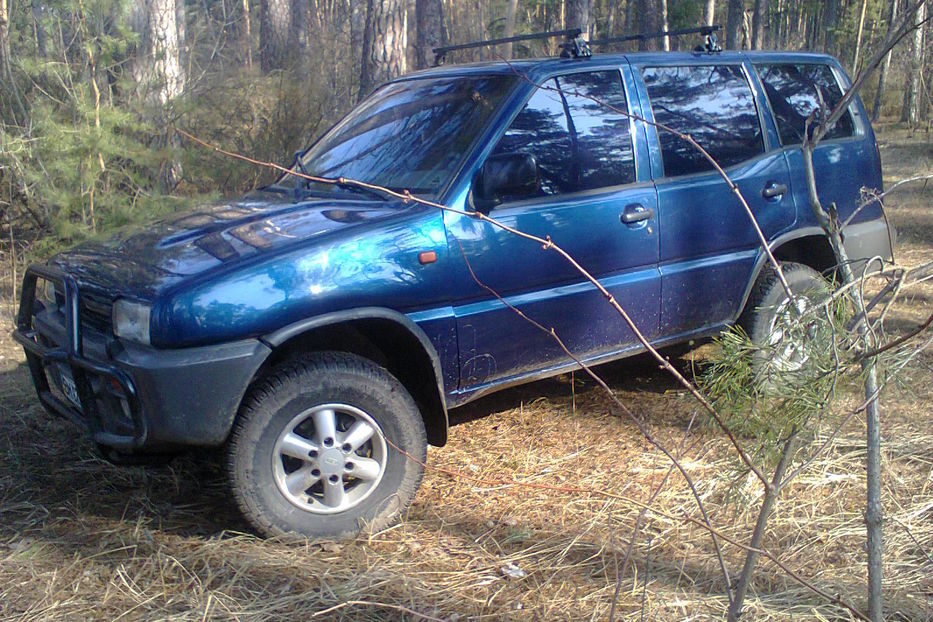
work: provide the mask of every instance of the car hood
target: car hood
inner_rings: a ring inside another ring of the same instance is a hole
[[[160,291],[195,275],[204,275],[250,258],[286,250],[313,239],[340,231],[364,227],[369,223],[397,217],[411,209],[399,201],[367,201],[312,198],[298,202],[268,193],[257,193],[239,200],[213,204],[142,227],[133,227],[103,241],[85,243],[52,258],[49,263],[76,278],[80,284],[125,295],[153,298]]]

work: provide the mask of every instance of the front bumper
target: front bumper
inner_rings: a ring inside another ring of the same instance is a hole
[[[65,417],[87,428],[96,443],[123,451],[167,449],[184,446],[209,446],[222,444],[228,435],[241,400],[250,382],[270,352],[269,346],[254,338],[219,345],[171,350],[160,350],[132,343],[124,343],[112,336],[82,325],[82,307],[79,286],[73,277],[46,266],[31,266],[24,279],[21,303],[14,337],[24,348],[30,370],[40,401],[49,412]],[[45,279],[62,288],[64,305],[54,311],[37,308],[35,294],[38,278]],[[64,390],[65,378],[71,391]]]

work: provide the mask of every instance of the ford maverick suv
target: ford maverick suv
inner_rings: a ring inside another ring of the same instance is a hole
[[[809,208],[801,149],[807,118],[822,100],[833,107],[850,83],[839,63],[829,56],[802,53],[680,52],[602,55],[443,67],[408,75],[381,86],[300,156],[292,173],[241,199],[212,205],[106,241],[85,244],[28,268],[14,337],[23,345],[39,398],[47,410],[79,422],[111,457],[129,459],[194,447],[223,447],[237,504],[259,533],[337,538],[387,526],[409,506],[421,479],[427,444],[445,445],[449,410],[498,389],[571,370],[575,364],[556,342],[514,311],[553,329],[578,359],[595,364],[639,353],[644,347],[594,286],[557,254],[476,216],[485,213],[507,227],[554,240],[602,284],[628,312],[643,335],[658,347],[715,335],[738,321],[762,344],[784,294],[767,265],[755,229],[729,186],[698,150],[660,125],[691,135],[718,161],[741,191],[793,287],[812,285],[834,269],[833,254]],[[852,259],[889,258],[893,239],[876,203],[858,209],[862,188],[882,189],[880,158],[864,106],[857,98],[813,153],[820,196],[847,222],[844,241]],[[399,198],[383,189],[431,201],[447,209]],[[340,182],[309,181],[304,174]]]

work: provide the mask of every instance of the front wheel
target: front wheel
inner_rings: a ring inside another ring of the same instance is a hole
[[[316,353],[277,367],[249,393],[239,414],[228,447],[228,471],[238,505],[249,522],[264,535],[296,534],[316,538],[336,539],[353,537],[365,529],[378,530],[392,524],[411,503],[422,476],[427,444],[423,422],[415,402],[401,384],[383,368],[358,356],[342,353]]]

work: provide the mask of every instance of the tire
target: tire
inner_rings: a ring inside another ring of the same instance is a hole
[[[804,326],[804,330],[785,330],[798,316],[788,307],[790,301],[775,271],[766,267],[758,277],[738,322],[757,349],[752,362],[753,368],[769,377],[776,372],[799,371],[810,357],[809,347],[819,341],[812,338],[811,329]],[[782,268],[785,278],[797,301],[796,306],[798,313],[803,313],[806,309],[826,300],[830,293],[829,285],[817,271],[803,264],[784,262]],[[785,340],[785,332],[790,334]]]
[[[241,512],[256,530],[266,536],[296,535],[322,539],[350,539],[365,530],[379,531],[395,522],[411,503],[422,478],[427,445],[423,420],[413,399],[401,384],[384,369],[367,360],[351,354],[328,352],[311,354],[280,365],[250,391],[239,412],[227,449],[228,476]]]

